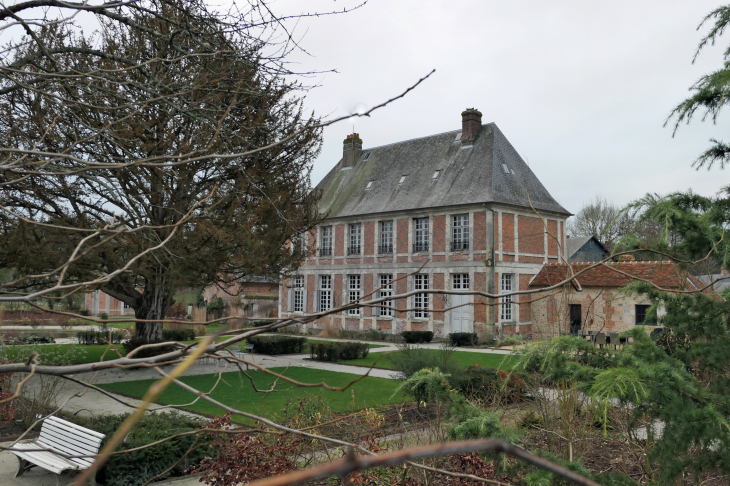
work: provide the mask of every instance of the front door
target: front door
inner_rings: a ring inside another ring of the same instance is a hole
[[[571,335],[577,335],[581,328],[582,314],[581,304],[571,304],[570,307],[570,331]]]
[[[470,296],[466,295],[451,295],[451,306],[455,307],[450,311],[451,315],[451,332],[473,332],[473,326],[470,317],[471,313]],[[452,274],[452,290],[469,290],[469,274]]]

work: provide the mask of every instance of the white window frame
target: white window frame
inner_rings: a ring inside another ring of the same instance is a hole
[[[388,221],[379,221],[379,246],[378,250],[380,254],[383,248],[389,248],[391,251],[383,251],[383,253],[393,253],[394,247],[394,220]],[[384,230],[386,225],[389,225],[389,231]]]
[[[303,313],[305,308],[306,303],[304,296],[304,276],[298,276],[294,278],[293,287],[293,313]]]
[[[332,307],[332,275],[319,275],[319,290],[317,298],[318,307],[317,312],[322,312],[330,310]]]
[[[500,315],[500,321],[514,321],[513,302],[512,296],[510,295],[501,298]],[[514,274],[504,273],[500,275],[501,286],[500,284],[500,293],[512,292],[514,285]]]
[[[333,226],[323,226],[321,233],[320,256],[332,256],[333,252]],[[329,250],[328,252],[321,250]],[[325,233],[329,233],[326,236]]]
[[[470,234],[470,227],[469,214],[464,214],[454,215],[452,218],[452,251],[464,251],[469,250]]]
[[[413,307],[414,309],[413,314],[414,318],[429,318],[429,293],[419,293],[414,295],[413,302]],[[429,274],[416,274],[414,277],[414,290],[429,290]]]
[[[452,290],[470,290],[470,277],[468,273],[456,273],[452,275]]]
[[[360,300],[361,294],[361,282],[362,280],[360,275],[348,275],[348,303],[356,302]],[[349,315],[360,316],[360,307],[356,307],[348,309],[347,314]]]
[[[414,252],[429,252],[429,217],[424,217],[422,218],[414,218]]]
[[[393,295],[393,274],[379,274],[379,297],[388,297]],[[384,307],[378,307],[377,310],[379,316],[386,317],[394,317],[395,312],[392,308],[394,304],[393,300],[386,300],[381,303]]]
[[[348,241],[349,243],[347,251],[347,255],[358,255],[362,254],[362,223],[352,223],[348,225]],[[356,248],[356,251],[351,251]]]

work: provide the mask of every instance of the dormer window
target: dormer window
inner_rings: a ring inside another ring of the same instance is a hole
[[[462,137],[462,132],[458,132],[455,137],[454,142],[460,142]]]
[[[435,171],[432,177],[432,180],[435,180],[439,178],[441,171],[442,170],[435,170]]]
[[[365,189],[368,190],[373,186],[374,181],[369,181],[367,184]]]
[[[399,181],[399,185],[403,184],[407,177],[407,175],[402,175]]]
[[[510,174],[510,170],[508,166],[507,165],[503,163],[502,166],[504,173],[509,174]]]
[[[371,152],[367,152],[364,157],[363,161],[367,161],[369,158],[371,154]]]

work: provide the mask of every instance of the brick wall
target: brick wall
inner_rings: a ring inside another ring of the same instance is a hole
[[[307,254],[310,256],[315,256],[317,252],[317,228],[312,228],[308,233],[308,250]]]
[[[343,299],[342,301],[343,285],[343,274],[337,274],[334,276],[333,293],[333,307],[338,307],[342,305]]]
[[[519,216],[518,236],[519,240],[519,247],[520,253],[541,254],[545,254],[544,235],[545,233],[541,218],[525,216]]]
[[[514,214],[508,213],[502,213],[502,249],[506,252],[515,252],[514,231]],[[520,217],[520,233],[522,230],[522,217]],[[520,250],[524,251],[522,247],[522,239],[520,239]]]
[[[366,222],[364,225],[364,246],[363,250],[365,255],[372,255],[376,252],[374,251],[375,227],[375,222]]]
[[[433,299],[433,311],[443,310],[446,306],[446,296],[442,294],[431,294]],[[433,277],[433,289],[438,290],[444,290],[444,273],[434,273],[432,279]],[[433,312],[433,319],[435,320],[442,321],[444,318],[444,312]]]
[[[493,314],[495,323],[499,322],[500,308],[498,304],[498,300],[495,299],[495,304],[493,307]],[[495,279],[494,294],[499,294],[501,288],[500,285],[500,273],[495,271]]]
[[[286,278],[282,280],[282,296],[281,300],[282,304],[281,303],[282,312],[286,314],[288,307],[288,293],[290,284],[290,280]]]
[[[553,220],[547,220],[548,240],[548,255],[558,255],[558,237],[559,239],[558,230],[558,225],[557,221]]]
[[[526,322],[531,320],[530,315],[530,307],[529,303],[519,303],[519,322]],[[528,274],[519,274],[519,291],[527,290],[530,281],[533,276]],[[516,300],[523,301],[528,301],[532,299],[532,295],[525,294],[523,295],[516,296]]]
[[[395,236],[397,240],[396,246],[396,250],[398,254],[403,254],[408,253],[409,247],[408,233],[408,229],[409,219],[405,218],[397,220],[397,233]]]
[[[446,251],[447,246],[446,227],[446,215],[438,215],[433,217],[433,252],[442,252]]]
[[[486,212],[475,212],[473,215],[474,226],[473,237],[473,245],[474,251],[487,251],[487,233]]]
[[[335,226],[334,244],[335,248],[334,247],[336,257],[340,257],[344,256],[344,241],[345,225],[340,224]]]
[[[316,285],[316,279],[315,275],[308,275],[306,284],[307,296],[306,308],[305,313],[314,313],[314,304]]]
[[[399,280],[396,283],[396,294],[403,294],[407,292],[407,282],[406,273],[398,273],[397,276]],[[403,319],[408,314],[400,309],[406,309],[408,299],[402,298],[396,300],[396,308],[400,310],[398,310],[395,317]]]
[[[474,323],[487,323],[487,314],[486,298],[481,296],[475,296],[474,315]],[[487,287],[486,282],[487,274],[482,272],[474,273],[474,291],[486,292]]]
[[[363,275],[363,291],[362,295],[364,300],[370,300],[374,298],[374,296],[370,295],[373,291],[373,275],[368,273]],[[372,307],[363,307],[363,317],[372,317]]]

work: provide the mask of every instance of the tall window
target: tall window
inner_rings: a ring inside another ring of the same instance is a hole
[[[429,218],[416,218],[414,221],[415,229],[415,233],[414,252],[427,252],[429,249]]]
[[[293,312],[304,312],[304,276],[298,276],[294,279],[293,288]]]
[[[332,226],[326,226],[322,228],[321,242],[320,251],[320,256],[332,256],[333,238],[333,230]]]
[[[378,224],[380,224],[379,249],[379,253],[393,253],[393,221],[383,221]]]
[[[348,301],[349,303],[358,301],[360,298],[360,292],[361,288],[360,275],[348,275],[349,282],[348,291]],[[359,306],[354,308],[348,309],[348,315],[359,315],[360,311]]]
[[[332,308],[332,277],[329,275],[321,275],[320,278],[319,303],[319,312],[327,311]]]
[[[393,291],[392,274],[381,274],[379,277],[379,287],[381,287],[379,293],[379,297],[387,297],[392,296]],[[394,315],[394,311],[392,310],[393,304],[393,300],[387,300],[382,302],[382,305],[388,307],[379,307],[379,315],[392,317]]]
[[[423,318],[428,317],[429,299],[429,294],[425,293],[420,293],[414,295],[414,318]],[[426,274],[416,274],[414,281],[414,290],[427,290],[429,287],[429,276]]]
[[[468,213],[463,215],[457,215],[453,217],[452,232],[452,241],[451,250],[456,251],[469,250],[469,236],[470,232],[469,225],[469,217]]]
[[[362,228],[360,222],[355,224],[349,224],[349,240],[348,255],[359,255],[361,252],[361,232]]]
[[[502,303],[501,308],[501,320],[505,321],[509,321],[513,320],[513,312],[512,295],[501,298]],[[501,293],[511,292],[513,289],[513,274],[501,274]]]
[[[641,305],[637,304],[635,307],[635,325],[644,325],[646,322],[646,316],[649,306],[650,305]]]

